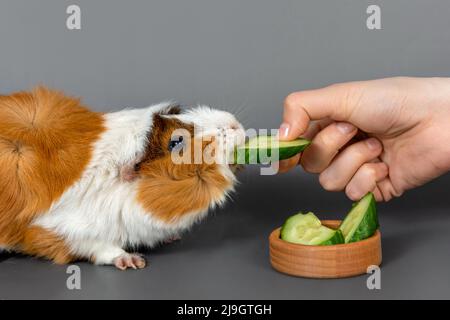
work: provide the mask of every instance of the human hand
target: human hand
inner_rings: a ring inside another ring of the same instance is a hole
[[[279,133],[280,140],[291,140],[301,135],[306,138],[312,139],[312,143],[302,154],[280,162],[279,170],[283,172],[289,170],[299,163],[308,172],[320,174],[319,181],[326,190],[333,191],[345,190],[347,196],[353,200],[358,200],[368,192],[373,191],[377,201],[387,201],[402,194],[406,190],[419,186],[450,170],[450,78],[409,78],[399,77],[367,81],[343,83],[319,89],[292,93],[285,100],[283,121]],[[361,140],[361,130],[366,136]]]

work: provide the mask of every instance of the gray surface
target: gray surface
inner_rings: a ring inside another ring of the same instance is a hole
[[[339,218],[350,208],[350,202],[341,194],[322,191],[315,178],[298,172],[288,175],[259,177],[253,168],[239,174],[242,182],[233,200],[224,208],[212,214],[206,222],[196,227],[179,242],[146,253],[151,266],[143,270],[122,272],[110,267],[93,266],[86,263],[77,264],[81,267],[82,290],[74,291],[66,290],[66,267],[24,257],[12,257],[0,263],[0,298],[53,298],[88,299],[92,298],[137,299],[157,298],[168,299],[255,299],[259,298],[270,299],[354,298],[359,299],[400,298],[450,298],[450,276],[448,270],[450,259],[450,221],[448,193],[449,177],[442,178],[422,188],[408,193],[400,199],[379,206],[384,259],[381,271],[381,291],[369,291],[366,287],[367,276],[335,280],[319,280],[295,278],[275,272],[269,264],[267,237],[271,230],[280,225],[287,216],[299,210],[313,210],[322,218]]]
[[[188,104],[203,103],[232,110],[244,108],[241,117],[247,126],[265,128],[278,127],[283,97],[291,91],[325,85],[333,82],[401,75],[424,76],[448,76],[450,72],[450,4],[447,0],[343,1],[196,0],[124,1],[0,0],[0,93],[6,93],[43,83],[83,97],[95,110],[109,110],[129,106],[143,106],[169,98]],[[0,298],[367,298],[450,298],[450,252],[449,177],[444,177],[397,200],[380,206],[384,255],[381,292],[368,291],[365,286],[366,277],[337,280],[306,280],[281,275],[269,268],[266,235],[288,215],[300,209],[313,210],[325,218],[344,213],[349,205],[343,194],[326,193],[320,189],[315,178],[295,173],[274,177],[261,177],[251,168],[241,174],[242,183],[233,201],[196,228],[179,243],[147,253],[152,266],[139,272],[119,272],[110,267],[97,267],[82,263],[82,291],[70,291],[65,288],[66,268],[26,257],[12,257],[0,262]],[[382,31],[370,31],[365,28],[365,10],[369,2],[382,4]],[[65,27],[65,7],[73,2],[82,5],[82,31],[68,31]]]

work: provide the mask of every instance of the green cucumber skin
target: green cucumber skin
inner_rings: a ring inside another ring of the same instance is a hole
[[[237,164],[261,164],[268,163],[272,154],[272,149],[268,148],[262,149],[251,149],[245,148],[244,152],[238,152],[238,150],[235,151],[235,160]],[[310,143],[309,141],[302,145],[283,148],[278,149],[278,160],[283,160],[288,159],[303,151],[307,147],[308,147]]]
[[[357,242],[368,238],[372,236],[376,231],[379,227],[379,223],[378,218],[375,198],[371,193],[371,198],[369,206],[366,213],[358,227],[350,239],[345,243]],[[352,207],[356,205],[356,202]]]
[[[331,245],[344,244],[345,242],[344,237],[341,230],[336,230],[334,236],[329,239],[325,241],[318,245],[324,246],[325,245]]]

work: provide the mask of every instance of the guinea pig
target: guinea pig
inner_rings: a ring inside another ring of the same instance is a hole
[[[245,135],[244,129],[232,114],[204,106],[181,111],[179,107],[166,102],[141,109],[126,109],[117,112],[103,113],[91,111],[77,99],[43,87],[39,87],[29,92],[21,92],[0,96],[0,249],[51,259],[56,264],[64,264],[78,260],[87,260],[98,265],[113,265],[122,270],[129,268],[137,269],[146,267],[144,256],[131,252],[140,246],[151,247],[176,237],[206,216],[208,209],[223,204],[236,182],[233,166],[226,161],[192,161],[187,163],[174,161],[174,152],[182,155],[193,154],[194,144],[200,141],[202,152],[215,143],[214,156],[231,154],[236,144],[243,143]],[[174,136],[177,131],[182,133]]]

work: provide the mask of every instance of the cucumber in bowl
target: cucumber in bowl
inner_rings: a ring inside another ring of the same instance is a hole
[[[263,135],[250,138],[245,144],[236,148],[235,153],[235,163],[240,164],[248,164],[267,163],[271,161],[275,161],[287,159],[292,157],[305,149],[311,142],[308,140],[301,138],[289,141],[279,141],[276,136],[268,136]]]
[[[344,243],[344,238],[340,230],[336,230],[323,226],[318,218],[311,212],[305,214],[299,213],[288,218],[281,228],[280,233],[280,238],[285,241],[298,244],[309,245],[331,245]]]
[[[379,226],[375,199],[373,193],[369,193],[353,205],[352,208],[339,227],[343,234],[345,239],[345,243],[356,242],[367,238],[373,235]]]
[[[353,204],[351,209],[337,230],[332,229],[322,225],[320,220],[311,212],[305,214],[299,213],[288,218],[281,228],[280,233],[280,238],[285,241],[298,244],[307,245],[331,245],[355,242],[369,238],[375,233],[379,226],[375,199],[372,193],[369,193],[359,201]]]

